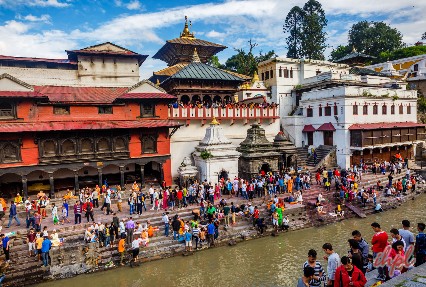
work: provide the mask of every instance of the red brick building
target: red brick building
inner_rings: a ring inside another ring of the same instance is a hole
[[[60,189],[100,185],[106,180],[110,184],[123,184],[136,180],[144,182],[166,181],[171,184],[170,137],[181,124],[168,120],[168,104],[176,98],[148,81],[140,81],[132,73],[136,70],[146,57],[107,42],[106,46],[99,45],[80,50],[68,52],[68,60],[0,57],[0,105],[0,196],[6,197],[22,190],[25,195],[43,190],[53,193]],[[59,79],[56,85],[46,85],[43,79],[35,80],[33,75],[26,76],[27,70],[52,72],[48,68],[56,69]],[[1,66],[14,67],[11,63],[15,63],[15,67],[7,74]],[[61,85],[61,75],[66,79],[71,85]],[[86,67],[92,68],[92,77]],[[124,67],[114,67],[122,62]],[[69,77],[70,70],[75,77]],[[40,68],[40,63],[48,65]],[[19,79],[15,75],[23,75]],[[67,65],[66,69],[60,66]]]

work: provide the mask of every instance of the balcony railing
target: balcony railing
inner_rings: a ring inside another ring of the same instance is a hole
[[[279,119],[279,114],[278,107],[252,107],[254,108],[244,107],[222,108],[221,107],[215,108],[199,108],[181,107],[175,108],[171,107],[169,110],[169,118],[174,119],[210,119],[214,117],[218,119],[229,119],[233,120],[238,119]]]

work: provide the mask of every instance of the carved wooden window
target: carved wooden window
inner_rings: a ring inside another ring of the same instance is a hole
[[[121,137],[119,137],[114,140],[114,150],[117,151],[126,151],[127,149],[127,145],[125,139]]]
[[[15,108],[14,104],[6,102],[0,102],[0,119],[3,118],[15,118]]]
[[[403,105],[400,105],[399,108],[399,114],[403,114]]]
[[[368,115],[368,105],[364,105],[363,108],[363,115]]]
[[[89,153],[93,152],[93,147],[92,140],[88,139],[84,139],[82,140],[81,141],[81,152],[84,153]]]
[[[69,115],[70,113],[70,106],[64,106],[60,105],[62,106],[54,106],[53,109],[53,113],[56,115]]]
[[[353,106],[353,115],[358,115],[358,106],[359,105],[355,104]]]
[[[98,109],[98,114],[113,114],[113,107],[111,106],[99,106]]]
[[[143,104],[141,104],[141,117],[154,117],[155,115],[155,106],[153,104],[145,103]]]
[[[282,77],[282,69],[280,67],[279,72],[279,77]]]
[[[103,138],[99,140],[97,144],[97,151],[100,152],[105,152],[110,150],[110,148],[109,141],[105,138]]]
[[[327,106],[324,108],[325,116],[331,116],[331,107],[330,106]]]
[[[0,163],[10,163],[19,162],[21,161],[20,144],[15,142],[0,142]]]
[[[284,78],[289,78],[289,70],[286,68],[285,67],[284,74]]]
[[[395,114],[395,106],[394,103],[391,107],[391,114]]]
[[[56,146],[54,141],[52,140],[48,140],[44,142],[42,146],[42,152],[43,156],[48,157],[55,156],[56,154]]]
[[[142,139],[142,153],[157,153],[157,137],[152,135],[148,135],[150,136],[143,136]]]
[[[376,103],[373,107],[373,115],[377,115],[378,113],[378,107]]]
[[[407,114],[411,114],[411,107],[409,104],[407,107]]]
[[[385,115],[387,114],[387,105],[383,105],[382,108],[382,114]]]
[[[61,149],[62,154],[66,155],[70,155],[75,154],[75,145],[73,141],[69,140],[65,140],[62,144]]]

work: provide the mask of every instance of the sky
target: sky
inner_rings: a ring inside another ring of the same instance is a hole
[[[54,58],[66,58],[65,50],[78,49],[109,41],[139,53],[150,56],[141,67],[141,78],[148,78],[153,72],[166,67],[166,63],[151,58],[164,44],[166,40],[178,37],[183,28],[184,17],[188,16],[192,23],[191,29],[198,38],[225,45],[229,48],[217,55],[222,63],[235,53],[235,49],[248,49],[248,40],[251,39],[258,44],[255,53],[273,50],[280,56],[286,56],[285,35],[282,31],[283,22],[289,10],[296,5],[303,6],[306,0],[228,0],[216,1],[198,0],[13,0],[0,0],[0,55]],[[353,24],[359,21],[383,21],[398,29],[403,35],[404,42],[411,45],[418,41],[426,30],[426,0],[388,0],[384,1],[360,0],[319,0],[325,11],[328,22],[326,30],[328,47],[326,51],[326,57],[334,47],[347,43],[348,31]]]

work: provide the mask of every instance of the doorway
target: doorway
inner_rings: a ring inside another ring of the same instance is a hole
[[[313,132],[307,132],[307,138],[308,146],[314,145],[313,144]]]
[[[333,131],[325,131],[323,132],[324,136],[324,145],[332,146],[333,144]]]

